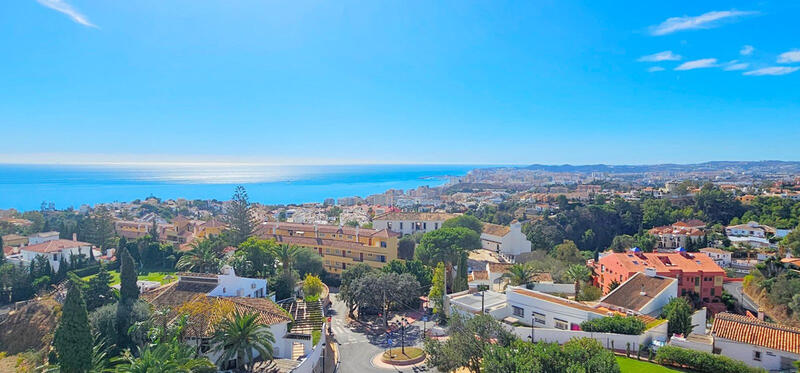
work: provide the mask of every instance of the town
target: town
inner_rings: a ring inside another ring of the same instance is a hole
[[[646,369],[677,367],[701,372],[792,371],[800,359],[800,178],[795,163],[784,163],[778,173],[772,165],[732,165],[701,171],[619,172],[531,170],[527,168],[478,169],[441,185],[293,205],[272,206],[251,202],[244,187],[237,187],[231,200],[163,200],[153,196],[140,200],[58,209],[46,201],[38,211],[0,210],[3,254],[0,270],[0,347],[19,370],[79,363],[83,352],[94,369],[124,370],[155,363],[145,359],[169,359],[174,367],[192,365],[191,372],[204,369],[276,372],[362,371],[387,369],[497,371],[524,371],[533,366],[550,366],[543,371],[564,371],[578,367],[592,371],[618,371],[620,366]],[[95,358],[98,352],[120,359]]]

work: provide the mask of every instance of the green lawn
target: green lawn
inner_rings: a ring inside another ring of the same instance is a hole
[[[615,356],[620,367],[621,373],[634,373],[653,372],[657,373],[682,372],[682,371],[666,367],[645,361],[644,360],[640,361],[633,358],[633,359],[620,356]]]
[[[152,281],[156,281],[161,283],[162,285],[173,281],[176,279],[174,272],[148,272],[148,273],[138,275],[138,280]],[[112,280],[110,284],[112,286],[116,285],[120,283],[120,274],[117,270],[108,272],[112,275]],[[96,276],[97,275],[91,275],[81,278],[86,281]],[[171,278],[166,278],[167,276],[171,276]]]

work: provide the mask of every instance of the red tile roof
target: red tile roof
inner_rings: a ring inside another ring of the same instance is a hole
[[[793,353],[800,354],[800,329],[762,321],[755,318],[723,312],[716,315],[712,329],[712,333],[718,338],[723,338],[735,341]]]
[[[39,253],[46,253],[59,252],[64,249],[82,247],[89,246],[89,247],[93,246],[89,243],[77,241],[63,239],[59,239],[38,244],[21,247],[20,250],[31,251]],[[88,252],[85,254],[89,254]]]
[[[655,268],[658,273],[664,273],[679,270],[685,272],[717,272],[724,273],[724,270],[711,258],[707,255],[700,253],[636,253],[628,252],[626,253],[611,253],[601,258],[598,262],[601,264],[615,260],[619,262],[621,266],[630,273],[637,272],[644,272],[645,268],[650,267]]]

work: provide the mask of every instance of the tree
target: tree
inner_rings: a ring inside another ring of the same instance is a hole
[[[318,297],[322,292],[324,287],[319,277],[311,274],[307,274],[304,280],[303,285],[303,293],[306,298]]]
[[[784,237],[781,243],[782,246],[786,248],[791,252],[794,257],[800,257],[800,226],[798,226]]]
[[[148,344],[138,352],[138,356],[127,351],[117,360],[120,364],[116,366],[116,371],[120,372],[143,373],[167,373],[178,372],[182,373],[203,372],[216,368],[207,357],[196,357],[194,349],[180,342],[176,339],[173,339],[159,343]]]
[[[634,247],[636,241],[632,236],[625,234],[621,235],[615,236],[613,240],[609,249],[615,252],[619,253],[623,252],[628,249]]]
[[[407,273],[412,275],[420,284],[420,294],[427,294],[430,288],[433,274],[431,268],[425,265],[420,260],[409,260],[405,261],[396,259],[391,261],[380,270],[386,273],[393,273],[402,274]]]
[[[717,223],[726,224],[734,218],[742,215],[744,211],[740,201],[735,198],[732,194],[720,189],[711,183],[707,183],[701,188],[700,192],[695,195],[695,209],[701,213],[708,217],[710,223]]]
[[[356,288],[354,285],[356,281],[370,273],[374,272],[374,269],[367,264],[359,263],[344,270],[341,275],[341,281],[338,295],[339,299],[346,303],[348,307],[348,313],[351,318],[354,318],[354,312],[358,305],[356,294]]]
[[[285,244],[281,244],[273,247],[273,255],[281,264],[284,272],[290,271],[295,261],[299,251],[299,247],[292,245]]]
[[[562,347],[555,343],[547,343],[543,342],[531,343],[516,340],[509,346],[493,345],[485,352],[482,363],[483,370],[487,372],[605,372],[613,373],[621,371],[612,352],[604,348],[600,342],[589,338],[576,338],[566,342]]]
[[[89,242],[103,249],[110,247],[113,243],[113,239],[115,235],[114,228],[113,218],[107,208],[103,207],[99,207],[90,218],[85,221],[84,226],[85,234]]]
[[[54,336],[53,342],[58,358],[61,372],[86,372],[91,368],[93,339],[91,334],[86,306],[79,286],[73,283],[69,287],[62,311],[62,315]]]
[[[439,262],[434,270],[434,273],[428,297],[429,302],[433,305],[433,314],[442,314],[445,291],[445,267],[443,262]]]
[[[246,277],[259,277],[263,278],[271,276],[275,273],[275,258],[273,255],[273,250],[276,245],[275,241],[259,239],[255,237],[250,237],[240,245],[234,254],[232,264],[237,274]]]
[[[0,236],[0,266],[1,266],[6,263],[6,259],[5,257],[4,250],[3,250],[5,246],[4,247],[2,236]]]
[[[117,348],[123,348],[130,347],[131,339],[128,331],[130,327],[134,322],[132,318],[132,313],[133,303],[139,298],[139,289],[137,283],[136,265],[131,256],[126,250],[122,250],[118,259],[121,260],[120,269],[120,300],[118,304],[116,315],[116,324],[118,340],[117,341]]]
[[[621,285],[619,281],[615,279],[612,279],[608,286],[608,292],[610,292],[612,291]]]
[[[232,244],[237,246],[252,236],[256,225],[257,224],[253,216],[253,208],[249,201],[247,193],[244,187],[240,185],[236,187],[230,204],[227,209],[226,220],[230,227],[231,232]]]
[[[577,264],[569,266],[565,272],[566,278],[574,282],[575,286],[575,292],[576,298],[580,293],[581,282],[585,281],[591,276],[591,272],[586,266]]]
[[[443,342],[433,339],[426,339],[424,349],[428,356],[428,363],[441,371],[452,371],[463,366],[475,373],[480,372],[482,358],[495,341],[497,346],[508,346],[517,338],[490,315],[477,315],[468,319],[458,313],[453,313],[449,323],[449,338]]]
[[[535,271],[530,265],[523,263],[517,263],[509,267],[507,272],[502,275],[502,277],[509,279],[509,283],[513,286],[517,286],[524,285],[528,284],[535,273]]]
[[[565,240],[560,244],[555,246],[552,253],[553,257],[562,262],[566,263],[575,264],[585,262],[577,246],[573,241],[569,240]]]
[[[432,266],[437,263],[444,262],[446,269],[446,276],[450,277],[452,273],[452,269],[455,264],[462,259],[462,254],[481,247],[480,236],[474,231],[467,228],[459,227],[453,228],[442,228],[425,234],[415,252],[417,259],[428,265]],[[452,287],[453,281],[447,281]]]
[[[456,217],[449,219],[443,222],[441,228],[452,228],[461,227],[469,229],[473,231],[479,235],[483,232],[483,223],[475,217],[470,215],[461,215]]]
[[[398,242],[398,258],[405,260],[410,260],[414,258],[414,251],[416,244],[414,240],[409,236],[403,236]]]
[[[297,248],[297,249],[292,260],[293,266],[300,276],[304,276],[310,274],[320,277],[324,271],[322,257],[314,250],[310,248],[301,246]]]
[[[214,247],[214,242],[208,238],[203,240],[195,241],[191,243],[192,249],[182,255],[178,260],[176,264],[176,269],[205,273],[216,273],[221,265],[221,259],[222,253]]]
[[[107,304],[114,302],[115,296],[113,290],[109,285],[112,279],[111,275],[109,274],[104,265],[101,264],[98,273],[88,281],[88,286],[86,298],[87,309],[91,311]]]
[[[668,331],[670,335],[678,333],[678,334],[689,335],[693,327],[691,324],[692,308],[688,301],[682,297],[678,297],[670,300],[668,304],[663,307],[663,314],[664,318],[668,319]]]
[[[116,320],[119,303],[110,303],[89,312],[89,321],[92,331],[98,334],[99,339],[104,340],[111,344],[112,350],[118,350],[118,346],[113,345],[116,341],[120,340],[120,335],[116,324]],[[130,317],[132,325],[139,324],[151,320],[151,316],[150,305],[144,301],[138,299],[130,308]],[[146,330],[136,330],[130,337],[132,345],[139,345],[146,341]]]
[[[275,339],[268,326],[258,321],[258,315],[254,313],[241,313],[237,310],[232,317],[225,318],[218,324],[213,338],[214,350],[220,354],[216,362],[220,368],[229,360],[235,359],[237,363],[237,368],[243,368],[247,371],[252,370],[255,358],[253,351],[257,351],[260,358],[264,360],[273,360],[273,345]]]
[[[378,310],[381,314],[386,315],[389,310],[395,308],[404,309],[413,308],[418,299],[420,285],[412,275],[408,274],[399,275],[395,273],[371,272],[360,278],[350,285],[351,286],[355,301],[358,306],[360,317],[367,310],[371,311]],[[384,317],[384,322],[388,327],[388,317]]]

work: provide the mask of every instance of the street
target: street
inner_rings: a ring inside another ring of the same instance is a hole
[[[333,341],[339,344],[340,362],[339,371],[344,373],[373,372],[436,372],[432,369],[427,369],[423,366],[417,367],[394,367],[390,369],[377,367],[372,362],[374,358],[388,347],[385,329],[381,326],[371,326],[367,324],[352,323],[348,326],[347,319],[347,306],[338,300],[335,293],[331,293],[331,302],[330,315],[332,319]],[[422,343],[421,337],[423,325],[421,321],[416,321],[408,328],[405,335],[406,346],[416,346],[421,347]],[[400,346],[400,337],[393,332],[392,343],[393,348]],[[429,321],[427,327],[433,326]]]
[[[728,282],[723,284],[723,289],[730,294],[746,309],[750,311],[755,314],[758,309],[758,305],[748,296],[743,292],[742,287],[743,286],[742,282]]]

